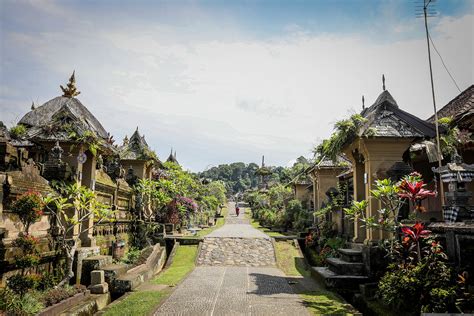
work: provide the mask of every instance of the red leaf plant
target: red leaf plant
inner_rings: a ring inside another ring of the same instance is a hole
[[[412,227],[407,226],[403,226],[402,225],[401,230],[404,235],[404,239],[403,237],[402,242],[405,246],[406,245],[411,241],[415,243],[418,260],[421,260],[421,256],[420,239],[426,238],[430,237],[431,233],[431,231],[425,229],[424,225],[420,222],[416,222]]]
[[[437,193],[423,188],[426,186],[418,173],[412,173],[407,177],[402,180],[399,186],[399,191],[398,196],[401,198],[406,198],[414,202],[415,206],[415,210],[422,212],[424,212],[427,210],[421,206],[421,201],[429,197],[437,195],[435,194]]]
[[[416,242],[421,238],[426,238],[430,236],[431,232],[431,231],[423,229],[425,228],[423,224],[419,222],[416,222],[412,227],[406,226],[401,227],[402,232],[405,236],[410,238],[414,241]]]

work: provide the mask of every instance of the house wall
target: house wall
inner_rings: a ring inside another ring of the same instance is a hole
[[[145,162],[143,161],[127,160],[123,160],[125,161],[121,161],[121,163],[126,172],[126,174],[131,166],[133,170],[134,171],[134,175],[141,179],[146,178],[146,171]]]
[[[312,191],[308,189],[309,184],[294,184],[294,198],[302,202],[303,206],[306,206],[308,209],[310,205],[310,201],[312,200]]]
[[[351,159],[354,166],[354,195],[358,202],[370,196],[370,191],[374,189],[375,184],[375,180],[387,178],[387,171],[391,168],[394,163],[403,161],[403,154],[409,147],[413,139],[411,138],[399,138],[380,137],[376,138],[360,138],[355,140],[346,150],[347,156]],[[371,229],[362,226],[355,220],[354,227],[354,241],[369,244],[374,243],[381,239],[389,237],[387,233],[381,230]],[[367,217],[373,216],[378,217],[378,211],[381,207],[380,202],[375,199],[369,199],[366,214]],[[353,152],[358,151],[361,156],[354,157]]]

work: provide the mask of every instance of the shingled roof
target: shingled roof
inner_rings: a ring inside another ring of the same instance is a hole
[[[69,135],[70,131],[64,126],[73,126],[80,134],[88,130],[93,132],[98,136],[105,139],[109,136],[101,124],[87,108],[76,98],[60,96],[53,99],[27,113],[18,123],[27,126],[27,138],[46,140],[61,140],[65,141],[69,140]]]
[[[129,140],[126,137],[123,144],[119,149],[119,155],[121,160],[148,160],[157,159],[155,154],[149,147],[145,139],[144,134],[142,137],[140,134],[137,127],[136,131],[132,135]]]
[[[171,148],[171,152],[168,158],[167,157],[167,162],[171,162],[175,163],[179,165],[179,161],[178,163],[176,156],[176,150],[173,154],[173,150]]]
[[[340,155],[336,156],[336,161],[334,161],[328,157],[323,157],[314,167],[318,169],[327,168],[347,168],[351,166],[351,162],[347,159],[344,157]]]
[[[454,122],[457,123],[465,120],[469,117],[474,116],[474,85],[472,85],[466,89],[449,102],[442,108],[437,112],[438,118],[448,117],[452,117]],[[435,115],[433,115],[426,120],[429,122],[434,123]]]
[[[392,137],[431,137],[429,138],[435,137],[435,129],[433,124],[425,121],[407,112],[400,109],[397,103],[388,90],[384,90],[379,96],[373,105],[363,110],[360,114],[368,120],[359,131],[359,136]]]

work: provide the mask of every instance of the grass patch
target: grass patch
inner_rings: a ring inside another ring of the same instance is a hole
[[[134,316],[149,315],[171,292],[170,288],[159,291],[153,290],[138,291],[132,293],[122,300],[106,310],[104,314],[106,316]],[[175,256],[171,265],[169,268],[163,271],[153,280],[150,282],[157,284],[161,284],[170,286],[174,286],[193,270],[195,266],[195,260],[197,253],[197,246],[193,245],[184,245],[178,247]]]
[[[310,277],[310,272],[307,268],[304,259],[300,254],[295,246],[294,246],[292,241],[276,241],[275,245],[277,265],[286,275],[291,276],[299,276]]]
[[[352,315],[355,313],[350,305],[341,301],[334,293],[324,290],[317,290],[319,291],[305,292],[298,295],[303,299],[303,303],[308,309],[312,315]]]
[[[299,294],[303,301],[303,303],[313,315],[351,315],[355,312],[350,304],[348,304],[336,294],[316,286],[317,290],[309,291],[295,288],[295,291]],[[298,250],[294,245],[292,241],[277,241],[275,244],[275,249],[277,262],[277,266],[288,276],[311,278],[310,273],[305,263],[304,259],[300,254]]]
[[[194,269],[195,265],[195,261],[197,254],[198,247],[194,245],[180,245],[177,250],[174,258],[172,263],[170,267],[159,274],[152,282],[156,284],[162,284],[172,286],[174,286],[178,283],[189,273]]]
[[[134,292],[118,303],[108,308],[104,315],[105,316],[133,316],[146,315],[152,312],[156,306],[162,302],[169,294],[169,290],[162,291],[144,291]]]

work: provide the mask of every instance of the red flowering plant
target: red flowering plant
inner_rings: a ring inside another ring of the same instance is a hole
[[[44,205],[42,197],[40,193],[33,191],[28,191],[22,195],[13,203],[11,208],[14,213],[18,215],[20,221],[22,222],[24,229],[13,242],[16,252],[14,256],[14,263],[16,268],[20,270],[20,273],[12,276],[7,279],[7,286],[16,293],[22,296],[29,290],[35,288],[39,283],[37,280],[39,275],[31,274],[30,270],[40,262],[39,252],[37,248],[40,239],[29,234],[29,229],[31,225],[40,220],[43,213]]]
[[[25,229],[25,232],[28,233],[30,226],[34,223],[40,220],[43,214],[44,205],[42,197],[40,193],[35,191],[28,191],[22,195],[12,204],[11,209],[13,213],[17,214]]]
[[[23,225],[24,231],[21,231],[13,243],[16,250],[14,257],[14,265],[20,270],[19,274],[9,277],[7,281],[8,287],[18,294],[23,295],[29,290],[34,288],[38,282],[34,281],[36,275],[32,275],[29,270],[40,262],[39,252],[37,248],[40,239],[29,234],[29,230],[31,225],[40,220],[43,213],[44,205],[42,197],[40,193],[33,191],[27,191],[14,202],[11,207],[12,212],[16,214]]]
[[[415,210],[420,212],[424,212],[427,210],[421,206],[421,201],[429,197],[436,196],[436,192],[431,191],[424,188],[426,185],[422,179],[420,173],[414,172],[409,175],[403,178],[398,186],[399,190],[398,196],[403,199],[407,199],[411,201],[415,204]]]

